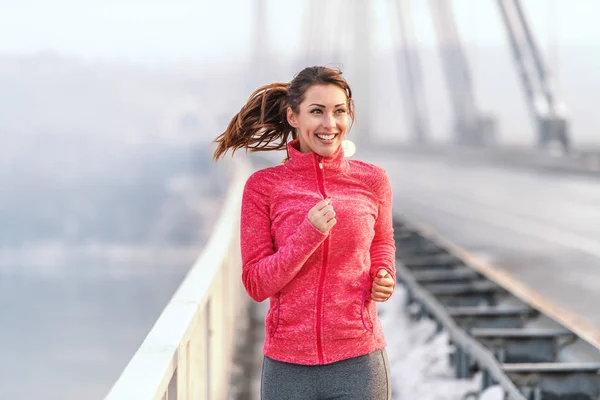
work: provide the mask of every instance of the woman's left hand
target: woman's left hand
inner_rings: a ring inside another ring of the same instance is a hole
[[[389,299],[394,289],[394,281],[391,275],[384,269],[380,269],[377,274],[377,275],[373,281],[371,292],[371,297],[373,301],[379,302],[383,302]]]

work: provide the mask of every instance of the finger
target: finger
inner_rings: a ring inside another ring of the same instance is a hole
[[[391,288],[379,288],[371,291],[376,295],[388,296],[392,294],[394,290]]]
[[[335,217],[333,218],[328,221],[327,220],[327,225],[326,225],[328,229],[329,229],[335,225],[337,221]]]
[[[371,291],[372,293],[373,294],[377,296],[389,296],[394,291],[390,288],[384,288],[380,287]]]
[[[394,285],[381,285],[374,283],[372,287],[372,290],[379,291],[393,291],[394,289]]]
[[[315,208],[318,210],[316,211],[320,211],[325,207],[329,205],[329,202],[325,199],[320,201],[315,205]]]
[[[325,206],[325,207],[319,210],[315,210],[314,213],[315,217],[317,217],[321,218],[328,212],[334,211],[332,210],[334,209],[329,206]]]
[[[392,294],[390,293],[388,294],[375,294],[371,295],[371,298],[375,300],[387,300]]]
[[[326,205],[326,206],[322,208],[322,209],[318,211],[322,214],[329,212],[334,211],[333,207],[330,205]]]
[[[394,287],[393,282],[390,284],[383,284],[383,285],[376,282],[373,282],[372,286],[372,290],[393,290]]]
[[[384,269],[380,269],[377,274],[377,277],[380,278],[384,278],[390,275],[388,271]]]
[[[313,207],[316,211],[320,211],[325,207],[329,205],[329,204],[327,200],[322,200],[315,204],[315,206]]]
[[[384,294],[388,295],[392,293],[394,288],[390,287],[381,286],[377,286],[372,288],[371,292],[374,293]]]
[[[394,282],[393,279],[389,278],[381,279],[377,278],[372,282],[375,284],[382,286],[394,286]]]
[[[335,217],[336,214],[334,210],[330,210],[323,215],[327,221],[334,217]]]
[[[393,293],[373,293],[371,296],[372,298],[377,299],[385,299],[389,298],[392,294]]]
[[[388,298],[382,299],[376,299],[376,300],[374,299],[375,302],[382,302],[382,303],[387,301],[389,300],[389,296]]]
[[[391,296],[388,295],[384,296],[372,294],[371,299],[377,302],[382,302],[386,300]]]
[[[393,279],[392,275],[388,274],[390,273],[384,270],[380,270],[377,274],[374,280],[382,281],[389,280],[393,280]]]
[[[378,285],[388,287],[394,287],[395,284],[393,279],[389,278],[385,278],[385,279],[378,280],[374,280],[374,284],[375,283]]]
[[[322,200],[317,203],[318,210],[320,210],[325,207],[329,205],[330,205],[331,201],[331,197],[327,197],[327,198]]]

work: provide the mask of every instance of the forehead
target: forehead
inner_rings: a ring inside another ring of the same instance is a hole
[[[334,106],[338,104],[346,103],[347,99],[345,91],[339,87],[333,84],[328,84],[326,85],[314,85],[308,88],[305,94],[305,98],[303,102],[308,105],[314,103],[321,104],[327,106]]]

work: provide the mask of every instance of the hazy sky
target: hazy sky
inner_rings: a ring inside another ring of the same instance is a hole
[[[0,54],[28,54],[34,52],[49,50],[88,59],[100,58],[111,61],[125,61],[144,64],[165,63],[195,60],[235,53],[248,54],[252,47],[254,5],[256,0],[106,0],[102,2],[79,0],[0,0]],[[600,2],[593,0],[522,0],[543,46],[553,40],[560,45],[580,44],[585,45],[600,44],[600,29],[596,20],[600,12]],[[454,0],[454,6],[464,40],[481,46],[502,44],[505,40],[495,0]],[[289,54],[302,48],[303,17],[309,0],[265,0],[268,11],[268,27],[272,49]],[[427,0],[411,0],[413,15],[420,43],[432,45],[434,41]],[[389,18],[386,14],[388,0],[372,0],[375,44],[381,48],[389,45]],[[344,3],[350,0],[318,0],[317,12],[324,26],[334,26],[333,22],[345,9]],[[554,40],[546,28],[552,25],[556,27]],[[557,18],[552,19],[552,8]]]

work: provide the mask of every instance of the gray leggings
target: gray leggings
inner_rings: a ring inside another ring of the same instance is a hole
[[[329,364],[312,366],[293,364],[277,361],[264,356],[261,383],[261,400],[268,400],[377,400],[391,400],[391,383],[390,370],[386,350],[382,349],[369,354]]]

